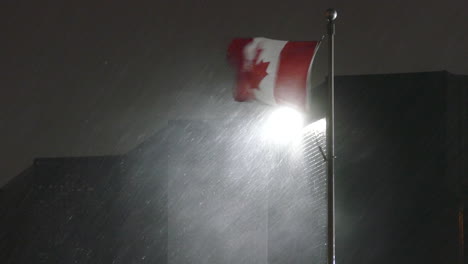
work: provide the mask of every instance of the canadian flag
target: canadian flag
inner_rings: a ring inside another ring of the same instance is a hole
[[[275,40],[259,37],[261,38],[240,38],[232,40],[228,49],[228,59],[237,71],[237,85],[234,91],[234,97],[236,101],[247,101],[255,99],[264,103],[275,105],[288,105],[301,110],[306,109],[309,87],[309,77],[313,59],[319,45],[319,41],[285,41]]]

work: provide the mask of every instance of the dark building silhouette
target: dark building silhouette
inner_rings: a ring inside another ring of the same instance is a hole
[[[466,113],[468,80],[466,76],[453,75],[446,72],[360,76],[338,77],[336,105],[337,109],[336,145],[339,158],[336,174],[337,210],[337,229],[338,235],[337,254],[344,262],[359,263],[458,263],[458,208],[462,199],[460,194],[462,178],[466,176],[466,126],[467,122]]]
[[[100,157],[37,158],[33,165],[2,188],[0,195],[0,260],[5,263],[323,263],[326,259],[326,187],[323,159],[317,145],[325,145],[323,132],[308,133],[304,142],[297,147],[288,148],[266,144],[253,132],[256,128],[254,124],[233,120],[181,120],[168,122],[167,127],[125,155]],[[466,249],[463,242],[466,221],[463,216],[467,182],[466,114],[468,78],[443,72],[347,76],[336,77],[336,166],[337,263],[455,263],[461,260]],[[322,117],[325,85],[315,91],[315,120]]]

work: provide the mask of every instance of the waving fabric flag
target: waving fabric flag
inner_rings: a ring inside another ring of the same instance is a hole
[[[310,72],[314,56],[319,45],[319,41],[283,41],[264,38],[241,38],[232,40],[228,49],[228,59],[237,71],[237,85],[234,91],[234,97],[236,101],[243,101],[256,100],[273,105],[288,105],[303,110],[306,108]]]

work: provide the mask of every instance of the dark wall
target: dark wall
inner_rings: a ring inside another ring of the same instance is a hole
[[[59,158],[37,159],[33,165],[32,177],[21,186],[6,186],[6,190],[14,190],[28,189],[18,203],[5,206],[8,217],[2,219],[2,233],[0,258],[3,263],[132,263],[146,256],[158,261],[165,260],[166,254],[164,249],[159,250],[161,237],[165,234],[165,217],[162,211],[163,224],[159,223],[161,215],[160,209],[148,208],[148,202],[152,197],[149,193],[148,188],[156,189],[154,185],[145,184],[140,173],[127,173],[133,169],[128,158],[120,157],[86,157],[82,158]],[[140,193],[134,193],[134,180],[146,187],[139,186]],[[154,230],[158,228],[150,237],[146,234]],[[155,201],[166,202],[158,197]],[[161,245],[165,246],[164,238]]]
[[[30,187],[18,205],[10,208],[10,213],[16,215],[7,224],[2,226],[5,231],[2,241],[1,257],[4,263],[64,263],[78,261],[84,263],[91,258],[105,260],[107,251],[96,252],[89,250],[105,242],[100,237],[104,234],[109,235],[115,233],[112,229],[117,226],[111,223],[116,220],[109,214],[101,214],[105,211],[109,212],[112,207],[112,203],[118,191],[120,178],[119,163],[113,157],[101,158],[77,158],[37,159],[33,166],[33,176],[29,180]],[[6,190],[12,187],[7,185]]]
[[[357,76],[339,77],[336,81],[336,142],[337,162],[336,181],[337,203],[337,259],[347,263],[455,263],[457,258],[457,196],[452,179],[446,173],[448,147],[446,143],[448,73],[444,72],[434,73],[379,75],[361,77]]]

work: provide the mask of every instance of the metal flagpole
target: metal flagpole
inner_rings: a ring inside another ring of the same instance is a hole
[[[327,201],[328,217],[327,221],[328,229],[327,236],[328,234],[327,251],[328,251],[327,258],[327,264],[335,264],[335,217],[334,210],[335,212],[334,193],[334,145],[334,42],[335,26],[334,21],[337,16],[336,10],[330,8],[326,10],[325,14],[328,21],[327,30],[329,48],[328,51],[329,58],[328,79],[328,104],[326,116],[326,137],[327,159]]]

